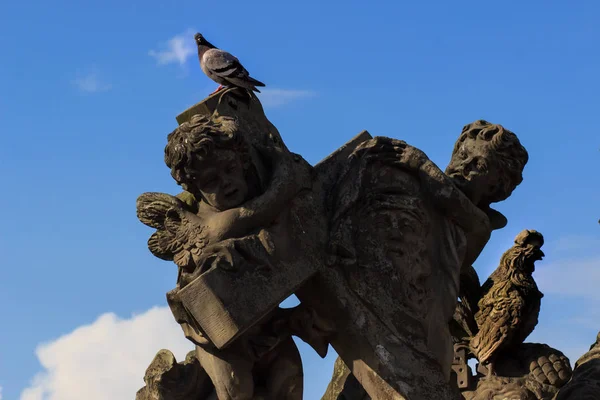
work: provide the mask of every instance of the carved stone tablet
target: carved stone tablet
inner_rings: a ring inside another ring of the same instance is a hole
[[[265,317],[307,280],[317,271],[314,265],[308,265],[301,262],[285,262],[278,264],[276,268],[267,265],[244,263],[243,267],[232,271],[218,265],[204,273],[182,289],[179,293],[180,298],[184,306],[217,348],[225,347]]]
[[[208,270],[180,290],[178,295],[183,305],[215,346],[223,349],[242,334],[262,320],[284,300],[295,292],[320,269],[324,268],[322,254],[316,249],[325,244],[325,239],[318,240],[323,233],[319,212],[315,213],[316,205],[311,193],[307,192],[296,199],[290,207],[289,215],[281,227],[283,232],[279,233],[276,227],[249,237],[223,241],[213,256],[207,258]],[[368,132],[363,131],[331,155],[315,166],[316,186],[332,180],[337,171],[344,166],[344,162],[357,144],[371,137]]]

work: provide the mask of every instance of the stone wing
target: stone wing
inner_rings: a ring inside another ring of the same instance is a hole
[[[184,244],[184,240],[179,233],[182,222],[179,214],[174,210],[180,210],[184,208],[184,203],[176,197],[163,193],[148,192],[139,196],[136,203],[137,215],[139,220],[146,225],[158,230],[150,236],[148,243],[148,247],[152,254],[159,258],[169,261],[173,261],[177,254],[181,252]]]
[[[477,334],[471,341],[471,349],[473,353],[482,364],[493,356],[498,350],[511,344],[520,327],[524,301],[518,291],[510,289],[504,293],[492,290],[484,298],[480,304],[481,309],[476,317],[479,330]]]

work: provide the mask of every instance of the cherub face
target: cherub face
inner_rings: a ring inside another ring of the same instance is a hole
[[[221,211],[239,206],[246,201],[249,191],[242,162],[237,154],[233,150],[214,149],[212,155],[209,160],[195,160],[193,164],[193,183],[206,202],[210,205]]]
[[[498,182],[498,167],[496,159],[492,153],[491,142],[482,138],[466,136],[457,151],[453,153],[450,163],[446,169],[446,174],[453,179],[455,183],[469,198],[473,203],[478,204],[484,199],[493,193]]]

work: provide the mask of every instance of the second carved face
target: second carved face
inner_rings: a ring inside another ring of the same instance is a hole
[[[470,199],[473,203],[477,204],[491,195],[495,188],[499,174],[497,163],[493,155],[490,141],[485,140],[475,136],[475,138],[467,136],[463,141],[458,149],[453,155],[451,161],[446,170],[446,174],[454,180],[457,185]]]

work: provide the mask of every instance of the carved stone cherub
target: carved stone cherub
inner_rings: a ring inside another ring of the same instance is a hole
[[[213,383],[219,399],[250,399],[258,395],[258,389],[269,399],[302,399],[302,368],[299,353],[291,338],[293,312],[277,310],[229,347],[219,350],[203,335],[202,331],[177,300],[176,292],[210,268],[236,268],[229,256],[238,249],[235,243],[223,255],[224,241],[244,236],[244,243],[253,242],[262,245],[263,236],[254,233],[261,227],[273,223],[284,207],[301,188],[307,177],[298,175],[302,168],[290,169],[290,160],[278,146],[263,148],[251,147],[241,133],[236,119],[213,114],[209,116],[196,115],[169,135],[165,153],[165,161],[173,177],[191,196],[181,196],[185,201],[165,194],[147,193],[138,198],[138,216],[142,222],[157,229],[148,242],[151,253],[163,259],[172,260],[179,266],[178,287],[168,297],[170,305],[186,336],[197,345],[197,358]],[[267,164],[272,173],[268,181],[262,180],[254,161],[258,158]],[[307,310],[298,310],[303,318]]]
[[[507,222],[506,218],[500,213],[490,208],[490,204],[504,200],[509,197],[512,192],[522,181],[522,170],[528,159],[528,154],[522,146],[514,133],[497,124],[492,124],[486,121],[479,120],[465,126],[461,135],[454,148],[452,159],[445,172],[453,179],[454,183],[470,197],[488,216],[493,230],[504,228]],[[472,336],[477,329],[473,316],[477,310],[477,303],[481,297],[481,286],[477,273],[471,265],[465,263],[461,272],[459,297],[462,301],[457,305],[455,317],[456,321],[452,323],[455,337],[460,341],[462,337]],[[488,179],[495,181],[487,185],[478,185],[476,181]],[[490,156],[494,161],[491,165],[484,160]],[[478,143],[486,142],[490,145],[478,148]],[[487,186],[489,191],[480,191]],[[492,153],[482,155],[483,151]]]
[[[506,199],[522,180],[522,171],[529,157],[514,133],[482,120],[464,127],[455,147],[450,164],[445,174],[419,150],[401,141],[387,138],[375,138],[360,145],[353,154],[333,207],[331,250],[338,255],[350,287],[386,324],[401,339],[408,337],[413,348],[421,353],[417,362],[424,362],[428,353],[447,382],[449,378],[453,355],[452,339],[448,326],[456,305],[459,289],[459,276],[462,270],[473,263],[489,239],[492,229],[504,226],[505,218],[489,207],[490,203]],[[399,363],[405,356],[399,355],[386,357]],[[364,386],[373,398],[374,389]],[[421,367],[413,366],[413,372],[429,367]],[[370,383],[362,380],[363,386]]]
[[[474,315],[478,328],[478,332],[470,341],[471,351],[483,366],[487,368],[489,376],[494,373],[493,366],[494,359],[503,352],[513,350],[523,343],[537,325],[541,302],[543,295],[538,289],[532,275],[535,269],[535,262],[542,259],[544,255],[541,249],[544,242],[543,237],[539,232],[532,230],[523,230],[515,239],[515,245],[505,252],[501,258],[499,266],[483,285],[482,290],[483,295],[478,304],[479,311]]]

